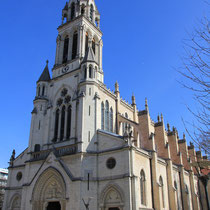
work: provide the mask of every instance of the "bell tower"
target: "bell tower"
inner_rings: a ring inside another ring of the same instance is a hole
[[[100,29],[100,15],[97,8],[94,0],[70,0],[65,6],[62,11],[62,22],[58,29],[57,44],[56,49],[55,64],[53,68],[53,78],[59,77],[70,72],[80,69],[80,80],[95,77],[96,81],[103,82],[102,55],[103,42],[102,41],[102,33]],[[87,65],[90,63],[92,63],[92,71]]]

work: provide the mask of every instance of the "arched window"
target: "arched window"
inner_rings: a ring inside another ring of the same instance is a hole
[[[164,198],[165,200],[164,195],[164,186],[162,177],[160,175],[159,181],[160,189],[160,193],[162,205],[162,208],[165,208],[165,202]]]
[[[54,135],[54,139],[56,142],[58,137],[58,133],[59,119],[59,109],[57,109],[55,117],[55,124]]]
[[[74,19],[75,15],[75,5],[74,1],[71,5],[71,20]]]
[[[42,96],[46,95],[45,94],[45,86],[43,86],[42,89]]]
[[[113,110],[111,106],[110,113],[110,132],[113,132]]]
[[[95,49],[96,51],[95,44],[95,39],[93,39],[92,42],[92,48],[95,55]]]
[[[86,5],[82,4],[81,11],[81,15],[84,15],[85,13],[85,6]]]
[[[87,67],[84,67],[84,79],[87,79]]]
[[[85,51],[86,53],[88,49],[88,45],[89,37],[87,31],[86,33],[85,46]]]
[[[37,143],[34,147],[34,152],[39,152],[40,150],[40,145],[38,144]]]
[[[64,138],[65,123],[65,106],[62,107],[61,117],[61,121],[60,134],[60,140],[61,142]]]
[[[68,59],[68,52],[69,42],[69,38],[67,35],[64,41],[64,45],[63,56],[63,63],[66,63]]]
[[[108,131],[109,131],[109,103],[110,102],[106,101],[105,106],[105,130]]]
[[[41,90],[40,85],[38,88],[38,96],[40,96]]]
[[[92,72],[93,74],[92,70],[92,66],[89,66],[89,78],[92,78],[93,77]]]
[[[104,104],[102,101],[101,106],[101,129],[104,130]]]
[[[90,20],[93,21],[93,15],[94,9],[92,4],[91,3],[90,10]]]
[[[75,59],[77,54],[78,39],[78,33],[76,32],[74,32],[73,38],[72,53],[72,59]]]
[[[68,140],[70,138],[71,130],[71,113],[72,111],[71,104],[68,108],[67,119],[67,136],[66,136]]]
[[[142,170],[140,174],[140,190],[141,200],[141,204],[146,206],[146,180],[144,171]]]

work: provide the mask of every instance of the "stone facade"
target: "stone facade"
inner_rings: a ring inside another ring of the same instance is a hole
[[[185,138],[180,141],[176,129],[165,128],[163,117],[158,117],[158,122],[153,122],[150,117],[147,101],[145,101],[145,110],[137,110],[134,95],[132,99],[132,105],[121,100],[118,83],[115,84],[115,93],[108,90],[104,83],[104,75],[102,65],[102,50],[103,46],[102,35],[100,28],[100,15],[95,4],[94,0],[71,0],[65,6],[62,12],[62,23],[58,30],[55,64],[52,70],[52,79],[49,75],[48,61],[45,68],[37,83],[37,87],[32,114],[30,135],[28,148],[16,158],[14,151],[10,161],[8,185],[6,191],[4,206],[3,210],[81,210],[85,209],[98,210],[139,210],[148,209],[193,210],[207,209],[204,190],[200,191],[198,173],[192,166],[191,162],[197,163],[197,156],[192,144],[188,149]]]

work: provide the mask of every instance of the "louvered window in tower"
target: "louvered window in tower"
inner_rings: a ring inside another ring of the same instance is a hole
[[[68,140],[70,138],[71,130],[71,114],[72,110],[71,105],[69,105],[67,115],[67,136],[66,136]]]
[[[54,135],[54,139],[56,143],[58,137],[58,133],[59,119],[59,109],[56,110],[55,118],[55,122]]]
[[[71,20],[75,18],[75,4],[74,1],[71,5]]]
[[[60,140],[61,142],[64,138],[64,134],[65,126],[64,128],[65,124],[65,106],[62,107],[61,117],[61,121],[60,134]]]
[[[91,5],[90,10],[90,20],[93,21],[93,11],[94,13],[93,5]]]
[[[77,54],[78,39],[78,34],[76,31],[73,36],[73,40],[72,53],[72,59],[75,59]]]
[[[89,39],[87,31],[86,33],[85,46],[85,52],[87,52],[88,48],[88,41]]]
[[[68,36],[67,36],[64,41],[64,45],[63,56],[63,63],[66,63],[68,59],[68,54],[69,40]]]
[[[92,42],[92,48],[95,55],[96,46],[95,48],[95,39],[93,39]]]

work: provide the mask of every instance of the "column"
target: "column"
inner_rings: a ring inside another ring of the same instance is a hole
[[[196,194],[195,189],[194,174],[192,170],[190,173],[189,171],[190,175],[190,181],[191,195],[192,202],[193,206],[193,210],[199,210],[199,206],[198,197]]]
[[[57,45],[56,46],[56,54],[55,61],[55,65],[58,65],[59,63],[59,54],[60,44],[60,40],[61,38],[59,34],[56,41]]]
[[[173,173],[173,169],[172,162],[173,161],[169,160],[167,162],[167,180],[169,199],[168,197],[169,201],[169,206],[170,210],[174,210],[178,209],[176,199],[176,193],[174,189],[174,184]]]
[[[81,57],[84,57],[85,55],[85,41],[86,35],[85,26],[80,26],[82,27],[81,38],[81,47],[80,45],[81,49]]]
[[[77,48],[77,57],[80,57],[81,55],[81,48],[82,38],[83,26],[78,26],[78,41],[77,45],[78,43]]]

